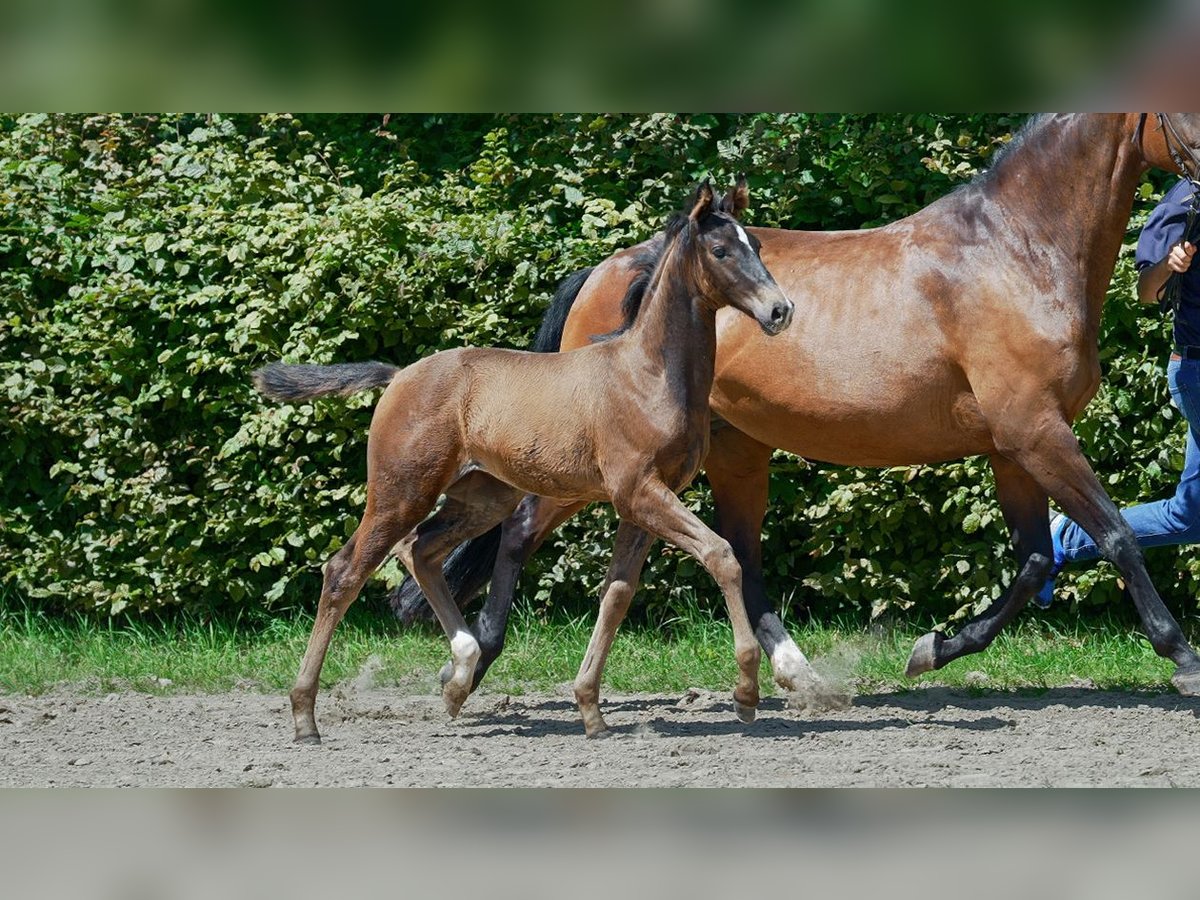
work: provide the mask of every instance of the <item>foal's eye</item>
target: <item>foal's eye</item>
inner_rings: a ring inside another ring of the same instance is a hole
[[[713,249],[713,254],[716,258],[720,259],[725,257],[727,253],[726,249],[722,246],[718,246]]]

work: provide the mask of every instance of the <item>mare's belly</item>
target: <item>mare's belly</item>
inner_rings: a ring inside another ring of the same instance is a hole
[[[813,342],[761,339],[749,333],[745,349],[730,353],[719,365],[712,396],[713,411],[739,429],[765,444],[812,459],[836,464],[870,466],[907,465],[936,462],[989,452],[994,448],[986,422],[961,371],[937,355],[904,354],[903,348],[886,346],[874,351],[858,346],[839,347]]]

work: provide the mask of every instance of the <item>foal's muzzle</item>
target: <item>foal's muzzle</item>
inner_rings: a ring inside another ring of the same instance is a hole
[[[773,303],[766,317],[759,319],[759,324],[768,335],[776,335],[786,329],[791,323],[794,313],[794,304],[785,298]]]

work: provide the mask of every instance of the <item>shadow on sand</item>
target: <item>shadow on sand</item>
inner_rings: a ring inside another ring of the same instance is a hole
[[[764,698],[755,722],[747,725],[736,720],[731,701],[709,699],[691,706],[671,697],[617,698],[601,703],[614,737],[628,736],[691,737],[738,735],[750,738],[796,738],[825,733],[867,731],[935,726],[967,731],[993,731],[1017,725],[1010,713],[1046,709],[1057,706],[1071,709],[1148,707],[1165,711],[1189,711],[1200,719],[1200,698],[1186,698],[1170,692],[1113,692],[1079,688],[1015,691],[975,691],[931,686],[910,691],[861,695],[854,698],[852,708],[895,712],[868,720],[849,718],[837,710],[824,714],[789,715],[785,697]],[[564,699],[515,698],[502,709],[463,714],[471,727],[457,734],[467,740],[507,734],[524,737],[583,736],[574,702]],[[643,722],[629,723],[619,721],[622,713],[642,713]],[[714,714],[720,718],[685,718],[688,709]],[[937,715],[949,711],[966,715]]]

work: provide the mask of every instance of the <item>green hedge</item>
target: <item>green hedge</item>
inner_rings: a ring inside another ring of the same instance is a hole
[[[0,454],[0,581],[6,597],[58,609],[136,612],[176,605],[221,612],[312,607],[322,564],[354,528],[363,500],[365,436],[374,395],[293,406],[265,405],[250,390],[247,373],[273,358],[320,363],[375,358],[407,363],[440,348],[471,344],[526,347],[557,279],[651,233],[697,177],[750,173],[754,224],[850,229],[890,221],[920,208],[978,171],[1022,117],[919,115],[567,116],[54,116],[0,116],[0,428],[7,446]],[[771,591],[817,612],[954,614],[989,600],[1013,572],[984,460],[881,471],[809,466],[780,453],[765,546]],[[1168,331],[1162,320],[1136,310],[1130,254],[1122,254],[1102,330],[1105,385],[1077,429],[1102,478],[1120,502],[1164,494],[1180,467],[1183,442],[1161,372]],[[607,509],[594,509],[560,532],[522,582],[528,601],[588,612],[606,564],[613,525]],[[716,589],[674,550],[655,555],[646,572],[646,603],[660,620],[690,601],[717,606]],[[1198,558],[1159,550],[1150,557],[1159,587],[1193,610]],[[1064,579],[1074,596],[1103,604],[1118,596],[1112,578],[1094,569]],[[703,482],[686,497],[711,517]],[[1130,242],[1152,204],[1142,203],[1131,225]],[[1166,182],[1159,176],[1143,186],[1147,199]],[[390,563],[381,581],[393,584],[401,573]]]

